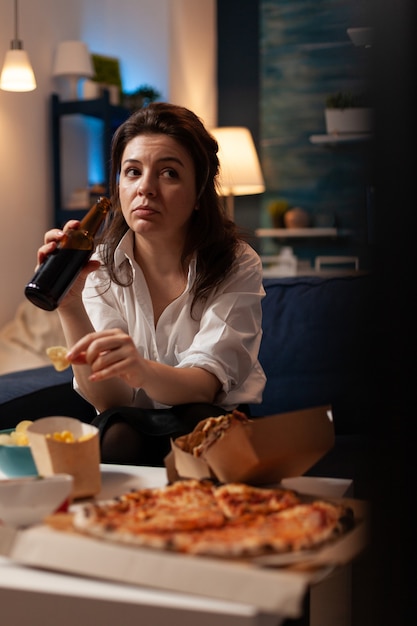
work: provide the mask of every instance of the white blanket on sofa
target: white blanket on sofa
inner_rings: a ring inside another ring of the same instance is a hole
[[[65,340],[57,311],[50,312],[44,311],[35,306],[26,299],[18,307],[15,317],[0,330],[0,375],[11,372],[40,367],[51,364],[46,354],[46,348],[52,345],[65,345]]]

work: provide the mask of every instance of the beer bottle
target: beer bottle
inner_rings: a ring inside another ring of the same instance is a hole
[[[78,229],[71,229],[67,231],[55,250],[49,255],[36,271],[34,276],[26,286],[24,292],[26,297],[35,305],[42,309],[49,311],[56,309],[83,267],[84,267],[94,251],[94,239],[111,205],[110,201],[102,196],[81,221]]]

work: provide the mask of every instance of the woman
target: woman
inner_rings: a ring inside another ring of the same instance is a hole
[[[112,145],[111,194],[112,214],[104,229],[96,252],[59,306],[59,314],[70,351],[68,357],[73,366],[76,390],[96,408],[98,415],[94,422],[101,430],[101,453],[103,462],[161,465],[170,445],[170,438],[191,431],[200,419],[220,414],[247,403],[260,402],[266,378],[257,359],[261,337],[261,300],[264,294],[260,259],[251,247],[238,237],[235,225],[225,217],[216,187],[219,164],[217,155],[218,145],[195,114],[185,108],[165,103],[154,103],[133,114],[115,133]],[[64,233],[55,229],[48,232],[37,255],[40,264],[54,249]],[[78,222],[69,221],[64,229],[78,226]]]

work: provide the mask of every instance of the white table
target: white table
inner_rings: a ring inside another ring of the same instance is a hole
[[[234,626],[279,626],[283,620],[276,616],[259,613],[257,609],[244,603],[227,602],[184,594],[167,592],[154,589],[91,579],[25,567],[0,556],[0,619],[4,626],[79,626],[127,626],[141,624],[148,626]],[[310,626],[327,625],[350,626],[350,567],[343,567],[312,588],[310,595]],[[164,468],[103,465],[103,488],[99,497],[106,498],[121,492],[120,488],[156,486],[166,484],[166,473]],[[320,495],[323,488],[327,496],[341,497],[347,494],[351,486],[351,480],[307,478],[286,480],[287,486]]]

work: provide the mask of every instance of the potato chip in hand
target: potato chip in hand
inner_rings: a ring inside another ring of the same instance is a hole
[[[53,365],[57,371],[63,371],[69,367],[70,363],[67,358],[68,349],[63,346],[53,346],[46,349],[47,356],[49,357]]]

